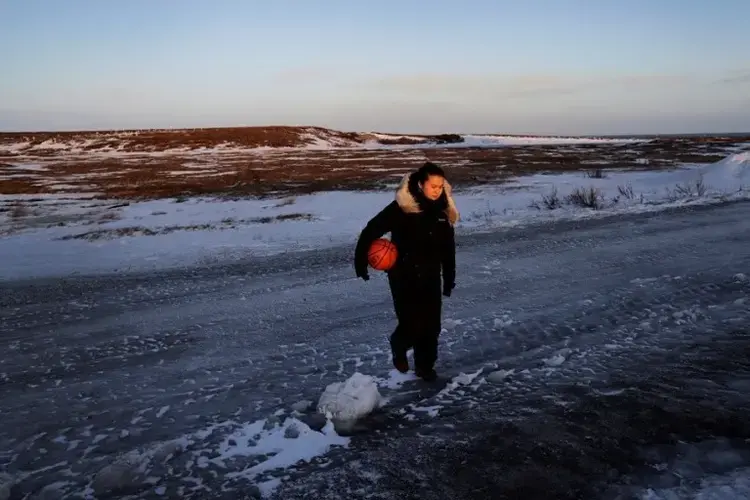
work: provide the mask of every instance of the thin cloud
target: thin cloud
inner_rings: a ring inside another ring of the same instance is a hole
[[[495,74],[462,76],[436,73],[389,76],[365,82],[365,86],[375,91],[417,95],[436,94],[502,98],[518,98],[569,95],[597,88],[618,87],[632,88],[637,87],[660,87],[666,85],[683,84],[692,81],[688,75],[670,74],[580,75],[537,74],[521,75],[501,75]]]
[[[455,75],[435,73],[388,76],[368,82],[364,84],[374,90],[412,94],[496,94],[500,93],[524,95],[545,92],[555,92],[571,90],[569,83],[566,79],[553,75],[531,75],[513,76],[491,75]]]

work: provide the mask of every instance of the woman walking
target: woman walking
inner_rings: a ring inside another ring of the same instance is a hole
[[[393,366],[403,374],[410,369],[406,353],[410,347],[414,349],[415,374],[424,380],[433,381],[438,377],[434,368],[438,355],[438,339],[441,329],[442,295],[449,297],[455,285],[455,237],[454,226],[459,216],[444,171],[434,163],[428,162],[416,171],[404,177],[396,192],[395,199],[369,221],[361,233],[355,251],[355,268],[356,276],[369,281],[367,253],[372,242],[389,232],[398,252],[397,262],[388,272],[388,280],[398,324],[390,337]]]

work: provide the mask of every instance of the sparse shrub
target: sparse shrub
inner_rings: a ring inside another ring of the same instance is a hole
[[[563,204],[558,195],[556,187],[553,187],[551,193],[546,195],[542,195],[541,202],[535,201],[530,204],[531,208],[535,208],[539,210],[543,208],[550,210],[561,208]]]
[[[671,190],[667,189],[667,197],[669,201],[676,201],[680,199],[688,198],[701,197],[705,195],[707,191],[707,185],[706,187],[702,174],[696,180],[675,185],[675,188]]]
[[[621,185],[617,185],[618,195],[613,198],[612,203],[613,205],[619,203],[620,197],[630,200],[636,200],[636,195],[633,188],[631,184],[627,184],[626,186]],[[642,193],[638,197],[639,202],[642,203],[644,202],[644,197]]]
[[[545,207],[550,210],[556,209],[562,207],[562,202],[559,197],[556,188],[554,188],[549,195],[542,195],[542,201]]]
[[[492,218],[498,214],[497,210],[496,210],[490,206],[488,201],[486,210],[480,211],[474,211],[470,214],[470,218],[476,220],[481,219],[485,219],[485,221],[490,222]]]
[[[604,197],[599,189],[592,187],[587,188],[577,188],[565,198],[568,204],[584,208],[599,209],[603,207],[604,203]]]
[[[698,179],[694,182],[693,187],[695,188],[695,192],[698,197],[701,197],[705,195],[707,191],[707,187],[705,183],[702,175],[700,175]]]
[[[633,188],[631,184],[629,184],[625,186],[619,185],[617,187],[619,195],[627,199],[631,200],[635,198],[635,196]]]

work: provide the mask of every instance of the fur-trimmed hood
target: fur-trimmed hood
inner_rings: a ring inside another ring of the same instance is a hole
[[[401,181],[395,195],[395,199],[400,208],[406,213],[418,213],[422,210],[417,200],[411,192],[409,187],[411,174],[406,174]],[[444,194],[447,200],[447,206],[444,211],[452,225],[456,224],[460,216],[452,196],[452,189],[447,179],[444,182]]]

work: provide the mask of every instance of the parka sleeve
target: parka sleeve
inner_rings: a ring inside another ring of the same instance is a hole
[[[357,276],[361,276],[367,273],[368,260],[367,255],[369,248],[373,241],[392,231],[394,223],[394,219],[399,208],[396,202],[394,201],[383,209],[371,219],[360,233],[355,250],[355,269]]]
[[[445,246],[442,253],[442,260],[443,282],[444,289],[451,290],[454,288],[456,275],[456,257],[455,234],[455,228],[450,224],[445,242]]]

